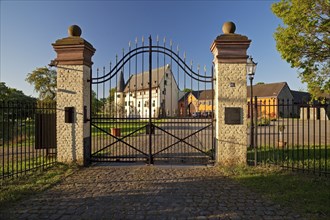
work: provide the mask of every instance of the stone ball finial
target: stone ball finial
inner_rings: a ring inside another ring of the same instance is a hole
[[[224,34],[231,34],[235,33],[236,27],[236,26],[233,22],[229,21],[230,22],[225,22],[222,27],[222,30]]]
[[[69,38],[70,37],[80,37],[82,33],[82,32],[81,28],[77,25],[71,25],[68,29]]]

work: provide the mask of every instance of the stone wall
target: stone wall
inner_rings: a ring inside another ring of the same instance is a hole
[[[58,87],[57,92],[57,136],[58,156],[57,158],[59,162],[68,163],[75,162],[82,165],[84,164],[84,139],[89,137],[90,126],[89,121],[84,124],[84,106],[87,106],[87,116],[89,116],[90,107],[90,100],[89,96],[90,90],[90,84],[88,81],[90,77],[90,68],[85,65],[59,65],[57,71],[57,83]],[[64,107],[75,107],[74,116],[74,123],[65,123],[65,114]]]
[[[216,91],[215,98],[216,96],[215,105],[217,106],[216,111],[216,135],[218,147],[217,161],[221,164],[229,165],[236,164],[246,164],[247,144],[247,126],[246,117],[247,113],[246,96],[247,92],[246,77],[246,64],[222,63],[215,63],[216,77],[216,86],[215,84]],[[225,124],[225,107],[237,107],[242,109],[241,118],[242,124]],[[235,87],[231,87],[231,83],[235,83]]]

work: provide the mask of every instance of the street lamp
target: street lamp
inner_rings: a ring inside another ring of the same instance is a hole
[[[247,60],[246,68],[247,72],[248,77],[249,75],[250,85],[250,120],[251,124],[250,129],[250,147],[253,148],[254,148],[254,164],[256,167],[257,163],[257,153],[256,148],[254,145],[254,131],[253,112],[253,87],[252,85],[256,69],[257,65],[258,64],[254,62],[252,56],[249,56]]]

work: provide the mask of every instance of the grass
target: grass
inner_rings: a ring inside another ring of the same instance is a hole
[[[78,166],[70,166],[62,164],[57,163],[56,165],[52,167],[42,171],[41,170],[33,172],[31,175],[24,176],[12,179],[4,179],[0,181],[1,186],[0,197],[0,207],[5,208],[10,206],[14,203],[21,199],[34,195],[47,189],[53,186],[62,180],[69,175],[78,170]]]
[[[295,210],[297,213],[302,214],[309,219],[330,219],[330,183],[329,178],[323,177],[317,177],[299,173],[292,173],[273,166],[266,167],[246,167],[224,168],[220,168],[221,172],[265,198],[270,200],[284,207]]]
[[[282,166],[300,169],[308,170],[312,172],[319,172],[317,171],[326,172],[330,172],[330,151],[329,153],[330,146],[321,145],[317,146],[306,146],[297,145],[293,146],[287,146],[283,148],[270,146],[262,146],[258,147],[258,155],[257,153],[258,163],[268,164],[266,163],[278,164]],[[254,157],[254,149],[248,149],[248,159],[253,161]]]
[[[34,170],[39,168],[43,166],[45,167],[50,166],[54,164],[56,160],[56,158],[52,157],[43,156],[39,156],[34,158],[33,157],[31,158],[20,160],[20,158],[15,158],[12,160],[6,161],[5,165],[3,167],[1,163],[0,170],[0,177],[4,176],[6,177],[11,176],[24,175],[27,173],[31,172],[35,172]]]

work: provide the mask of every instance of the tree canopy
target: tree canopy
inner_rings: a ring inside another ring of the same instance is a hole
[[[0,101],[5,101],[22,102],[31,102],[35,101],[35,98],[26,95],[20,90],[18,90],[14,88],[7,87],[5,83],[4,82],[0,82]]]
[[[277,29],[274,35],[277,49],[281,54],[282,58],[286,60],[292,67],[297,68],[299,72],[299,76],[303,82],[307,83],[309,91],[315,99],[330,93],[330,9],[330,5],[329,1],[321,0],[280,0],[282,1],[272,4],[272,12],[283,21],[283,26],[280,25]]]
[[[48,68],[46,67],[40,67],[42,68],[37,68],[33,71],[27,75],[26,81],[32,85],[34,86],[35,91],[39,93],[39,98],[44,101],[52,101],[56,99],[56,95],[57,79],[56,71]]]
[[[192,92],[193,90],[189,88],[185,88],[184,87],[183,92]]]

